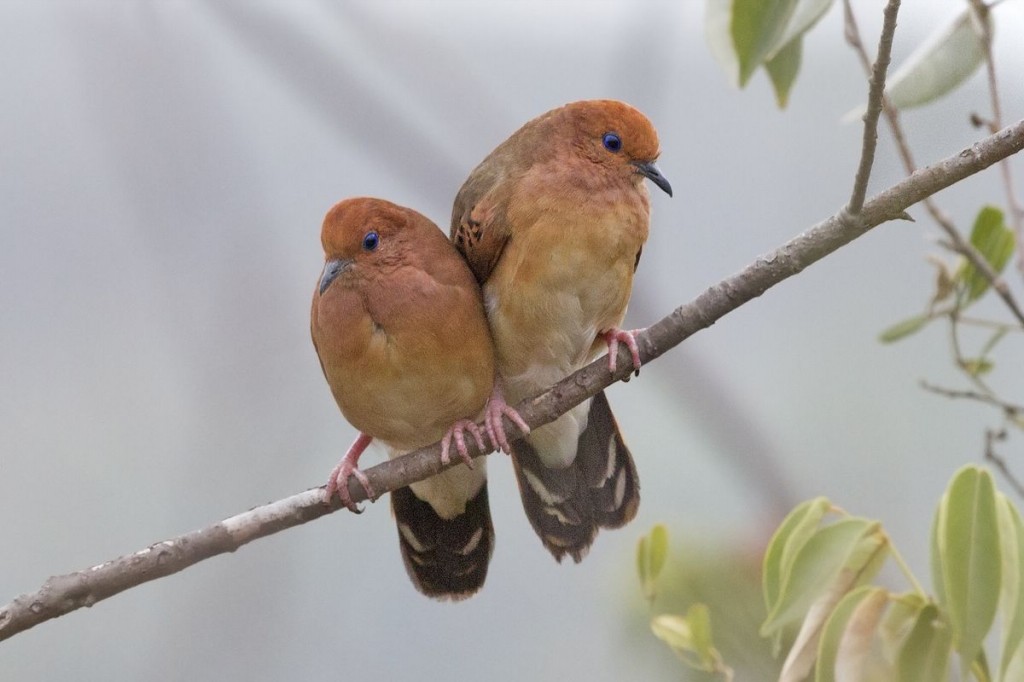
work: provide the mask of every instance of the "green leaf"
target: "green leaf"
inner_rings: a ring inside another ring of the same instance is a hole
[[[689,609],[686,617],[669,614],[659,615],[652,619],[651,628],[654,634],[663,641],[685,662],[693,668],[709,672],[719,671],[724,668],[719,652],[713,647],[709,611],[704,604],[694,604]]]
[[[690,606],[687,613],[686,619],[689,624],[695,653],[699,658],[705,671],[714,669],[716,654],[713,645],[709,608],[704,604],[697,603]]]
[[[830,501],[822,496],[814,499],[803,502],[787,515],[771,539],[765,553],[762,574],[762,582],[766,607],[769,612],[774,608],[778,600],[784,575],[789,572],[794,558],[801,547],[817,530],[820,523],[831,506]]]
[[[984,206],[978,214],[973,225],[970,241],[997,274],[1001,273],[1015,250],[1015,234],[1006,224],[1003,212],[998,208],[991,206]],[[964,259],[956,277],[966,286],[966,302],[971,302],[981,297],[990,287],[989,281],[970,263]]]
[[[685,655],[691,654],[694,650],[693,636],[688,622],[683,616],[669,614],[662,614],[652,619],[651,628],[653,633],[677,653]]]
[[[946,682],[948,678],[948,667],[951,650],[952,636],[951,628],[942,618],[937,605],[927,604],[919,613],[911,631],[899,652],[897,660],[898,678],[899,682]]]
[[[1001,680],[1021,679],[1020,673],[1024,673],[1024,524],[1019,513],[1007,497],[999,492],[997,496],[997,508],[1002,560],[1002,584],[1000,594],[1000,609],[1002,613],[1002,635],[1001,646],[1002,652],[999,670]],[[1015,660],[1018,672],[1017,677],[1010,677],[1011,666]]]
[[[924,105],[950,92],[968,79],[984,61],[984,51],[981,33],[973,22],[971,11],[968,7],[956,17],[953,22],[934,33],[909,56],[904,64],[895,70],[888,82],[886,93],[891,104],[899,110]],[[992,23],[986,11],[985,20],[991,32]]]
[[[1001,580],[1000,543],[994,485],[990,473],[974,466],[966,466],[956,474],[943,497],[938,510],[937,541],[947,610],[956,648],[960,655],[963,680],[972,662],[977,658],[985,638],[994,620],[998,604]]]
[[[890,606],[883,619],[879,629],[879,635],[884,653],[889,660],[895,660],[898,652],[912,629],[919,613],[929,602],[924,596],[916,592],[909,592],[898,595],[893,595],[890,599]]]
[[[926,314],[922,314],[904,320],[893,325],[882,332],[879,336],[879,341],[883,343],[891,343],[906,337],[922,329],[932,318]]]
[[[877,653],[872,646],[884,612],[888,605],[889,593],[882,588],[874,587],[868,594],[855,608],[848,621],[839,643],[835,664],[835,676],[841,680],[868,680],[868,670],[877,677],[879,661]],[[887,675],[886,679],[891,679],[892,675]]]
[[[1024,647],[1018,648],[1017,652],[1011,659],[1007,668],[1000,678],[1000,682],[1015,682],[1024,679]]]
[[[944,497],[933,519],[930,541],[930,566],[933,585],[939,605],[944,608],[948,608],[948,600],[945,589],[945,579],[942,561],[942,553],[940,549],[939,534],[940,520],[943,514]]]
[[[986,654],[984,648],[981,648],[972,666],[970,667],[971,673],[975,679],[984,682],[988,682],[992,679],[989,668]]]
[[[764,64],[773,87],[778,107],[783,110],[787,105],[789,93],[796,79],[801,64],[802,48],[802,36],[798,36],[788,43],[768,61]]]
[[[793,644],[785,658],[778,682],[799,682],[807,677],[815,663],[822,632],[831,615],[853,585],[849,582],[837,580],[810,604]]]
[[[965,358],[961,363],[961,367],[972,376],[981,376],[990,372],[994,367],[994,363],[986,358]]]
[[[663,524],[656,524],[648,535],[641,537],[638,543],[637,554],[637,564],[643,592],[647,600],[653,600],[656,594],[656,582],[664,566],[668,551],[668,530]]]
[[[818,646],[815,678],[815,682],[832,682],[836,679],[835,670],[837,656],[841,640],[853,613],[864,599],[877,591],[886,592],[881,588],[865,585],[850,592],[837,604],[825,624]]]
[[[741,87],[746,85],[752,75],[763,62],[784,34],[786,27],[796,8],[797,0],[733,0],[730,31],[739,66],[739,83]]]
[[[861,580],[871,576],[877,570],[879,553],[883,555],[888,542],[878,523],[856,518],[846,518],[818,530],[797,552],[790,570],[784,573],[779,598],[761,628],[761,636],[768,636],[777,630],[804,619],[810,608],[825,594],[830,598],[833,606]],[[823,625],[827,612],[818,625]],[[810,633],[816,638],[817,632]]]
[[[770,61],[791,43],[794,39],[801,38],[821,19],[833,3],[833,0],[798,0],[792,15],[786,26],[785,30],[773,48],[769,52],[767,56]]]
[[[839,571],[834,576],[824,590],[814,591],[807,589],[813,601],[808,608],[795,641],[785,661],[779,678],[780,682],[796,682],[805,678],[813,665],[819,646],[820,636],[830,616],[844,597],[859,584],[869,579],[876,573],[887,554],[888,540],[878,523],[860,519],[845,520],[866,523],[863,534],[856,542],[852,543]],[[800,557],[815,561],[821,561],[812,554]],[[822,529],[819,536],[843,522]],[[794,568],[793,575],[799,575],[799,562]],[[806,546],[813,546],[814,538]]]
[[[985,358],[1006,335],[1010,329],[1009,327],[999,327],[992,335],[980,351],[980,355]]]
[[[925,257],[927,261],[934,265],[936,269],[935,290],[930,303],[933,305],[937,304],[947,299],[954,293],[955,285],[955,276],[949,264],[946,260],[932,254]]]
[[[707,0],[705,15],[705,36],[714,59],[727,74],[731,83],[739,86],[739,62],[735,49],[731,31],[732,13],[732,0]]]
[[[844,519],[819,531],[805,546],[794,565],[792,575],[796,586],[793,591],[799,600],[811,600],[795,641],[783,665],[780,682],[795,682],[807,676],[814,662],[821,633],[830,616],[847,593],[874,575],[887,554],[888,540],[877,522],[869,522],[863,519]],[[846,525],[850,529],[861,523],[861,535],[843,548],[836,528]],[[842,556],[838,570],[829,570],[827,564]],[[786,605],[786,585],[779,605]],[[819,583],[813,578],[827,576]],[[837,537],[825,538],[832,532]],[[788,621],[780,619],[784,628]],[[766,622],[761,632],[770,625]]]

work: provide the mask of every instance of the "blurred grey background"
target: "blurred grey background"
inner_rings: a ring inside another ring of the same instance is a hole
[[[88,566],[321,483],[354,437],[330,397],[308,337],[308,304],[322,261],[318,234],[324,212],[343,196],[376,195],[418,208],[447,229],[451,199],[474,164],[523,122],[568,100],[601,97],[623,98],[646,112],[662,134],[662,169],[677,190],[674,199],[653,192],[654,219],[627,322],[642,327],[834,211],[847,201],[862,132],[839,119],[865,97],[865,77],[843,39],[839,6],[811,33],[789,111],[779,112],[761,74],[743,93],[734,89],[711,58],[703,36],[703,3],[695,0],[594,2],[164,2],[3,0],[0,17],[0,602],[37,588],[47,576]],[[923,258],[936,232],[918,206],[915,223],[888,224],[724,319],[610,394],[640,468],[644,501],[633,525],[601,536],[581,565],[555,565],[524,520],[507,460],[491,457],[491,499],[499,539],[485,590],[467,603],[439,605],[416,594],[404,573],[386,500],[361,515],[335,514],[48,623],[0,644],[0,680],[438,679],[549,680],[679,679],[681,668],[650,634],[634,573],[634,542],[656,522],[668,523],[677,543],[747,548],[753,556],[790,504],[823,493],[851,512],[880,517],[919,574],[927,579],[926,539],[934,504],[956,467],[981,457],[982,432],[996,414],[922,393],[919,378],[958,386],[941,325],[893,347],[876,343],[879,330],[924,308],[934,274]],[[977,76],[960,92],[904,119],[921,164],[954,153],[981,135],[966,123],[970,111],[989,112],[983,78]],[[1008,2],[996,9],[997,55],[1008,121],[1024,112],[1019,75],[1024,67],[1022,2]],[[896,62],[963,7],[961,0],[904,2],[895,49]],[[940,203],[967,229],[981,203],[1004,201],[993,170],[939,195]],[[879,189],[903,176],[884,132],[871,188]],[[856,2],[861,27],[874,46],[883,2]],[[1002,363],[1001,385],[1020,388],[1021,357]]]

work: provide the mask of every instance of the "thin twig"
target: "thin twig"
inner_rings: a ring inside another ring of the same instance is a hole
[[[990,132],[1000,129],[1002,125],[1001,100],[992,49],[993,38],[989,16],[991,9],[983,0],[969,0],[973,15],[972,19],[980,34],[984,56],[992,115],[990,120],[986,121]],[[1024,207],[1017,195],[1013,177],[1011,164],[1006,160],[999,164],[1007,201],[1010,223],[1016,235],[1017,249],[1017,267],[1024,274]]]
[[[979,372],[976,367],[973,371],[967,358],[963,352],[959,337],[958,328],[958,314],[955,310],[949,317],[950,341],[953,352],[956,365],[979,390],[995,399],[995,393],[981,378]]]
[[[1024,406],[1014,404],[1003,401],[992,395],[981,392],[968,390],[952,389],[932,384],[926,381],[921,381],[920,384],[923,389],[942,396],[954,399],[965,399],[980,402],[1000,408],[1007,416],[1011,416],[1019,414],[1024,414]]]
[[[878,120],[883,109],[886,75],[891,59],[891,53],[898,11],[900,6],[900,0],[889,0],[885,9],[882,29],[874,65],[870,72],[868,100],[867,108],[863,118],[864,123],[861,155],[850,200],[847,209],[853,214],[859,213],[863,205],[872,168],[874,161],[878,135]]]
[[[1019,322],[1024,326],[1024,311],[1020,308],[1006,283],[992,268],[988,262],[969,241],[963,238],[951,219],[929,196],[923,202],[926,209],[935,221],[947,235],[955,251],[965,257],[990,284]],[[900,122],[898,112],[891,104],[887,97],[882,97],[883,110],[896,144],[896,148],[908,174],[913,173],[916,167],[909,144]],[[845,38],[858,56],[863,67],[868,74],[872,72],[870,59],[861,39],[859,29],[849,0],[844,0]]]
[[[992,329],[1002,332],[1009,333],[1024,333],[1024,327],[991,320],[962,315],[958,315],[958,322],[963,325]],[[958,311],[958,308],[949,307],[947,308],[937,309],[931,310],[928,314],[928,319],[933,320],[951,315]]]
[[[1024,119],[1009,127],[940,162],[920,170],[866,202],[858,216],[852,216],[844,209],[720,282],[636,336],[642,361],[645,365],[700,330],[879,225],[902,215],[908,207],[1024,149]],[[323,489],[319,487],[261,506],[205,528],[155,544],[142,550],[75,573],[49,578],[38,591],[18,597],[0,609],[0,641],[40,623],[93,604],[135,586],[177,572],[210,557],[235,550],[249,542],[315,519],[339,508],[336,500],[329,509],[323,502]],[[627,349],[621,347],[617,372],[611,375],[605,358],[600,358],[535,398],[521,402],[516,408],[533,429],[547,423],[614,382],[630,376],[632,364]],[[438,443],[365,470],[373,489],[383,494],[443,471]],[[362,487],[353,478],[348,491],[356,502],[366,499]],[[469,444],[471,454],[479,455],[473,443]],[[513,433],[515,426],[506,422],[506,427]]]
[[[1006,439],[1007,434],[1005,429],[994,430],[992,429],[987,429],[985,439],[986,443],[985,452],[985,458],[996,466],[1000,471],[1005,479],[1016,491],[1019,496],[1024,497],[1024,483],[1017,479],[1008,466],[1004,458],[996,453],[994,445],[995,441],[1002,441]]]

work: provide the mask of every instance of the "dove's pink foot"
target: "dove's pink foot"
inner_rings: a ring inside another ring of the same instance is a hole
[[[620,342],[625,344],[631,353],[634,369],[638,375],[642,363],[639,354],[639,349],[635,339],[635,333],[640,330],[629,331],[616,328],[613,328],[600,334],[608,346],[609,370],[614,373],[616,369],[618,346]]]
[[[365,434],[360,434],[339,463],[331,472],[326,487],[326,500],[328,504],[336,492],[342,502],[351,512],[358,513],[362,511],[351,498],[348,488],[348,479],[353,475],[362,486],[369,500],[374,501],[376,495],[367,477],[356,466],[361,455],[373,438]]]
[[[472,435],[479,448],[483,452],[487,450],[481,430],[473,421],[466,419],[460,419],[453,424],[445,434],[441,442],[442,446],[441,455],[443,464],[448,464],[450,460],[450,450],[453,439],[457,451],[463,461],[469,468],[473,468],[472,460],[468,453],[465,437],[467,431]]]
[[[508,437],[503,424],[503,417],[507,417],[520,431],[522,436],[530,433],[530,428],[515,409],[506,403],[500,381],[496,381],[492,394],[486,405],[484,421],[487,433],[493,447],[506,453],[511,453]]]

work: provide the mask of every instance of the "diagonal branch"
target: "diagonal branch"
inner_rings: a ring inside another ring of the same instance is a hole
[[[918,171],[866,202],[856,217],[844,209],[752,263],[743,270],[713,286],[636,336],[643,362],[649,363],[693,334],[714,324],[718,319],[884,222],[900,217],[908,207],[1024,149],[1024,119],[1007,128],[934,165]],[[205,559],[234,550],[252,541],[320,517],[339,508],[323,504],[323,489],[318,487],[244,512],[218,523],[159,543],[139,551],[78,572],[49,578],[35,593],[22,595],[0,609],[0,641],[48,620],[93,604],[137,585],[178,572]],[[530,427],[542,426],[612,383],[629,377],[631,364],[626,349],[620,349],[619,371],[612,375],[602,357],[540,395],[516,406]],[[365,471],[375,491],[390,491],[443,471],[438,443],[397,459],[388,461]],[[356,481],[350,481],[350,493],[355,501],[365,500],[365,493]]]

